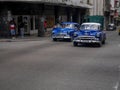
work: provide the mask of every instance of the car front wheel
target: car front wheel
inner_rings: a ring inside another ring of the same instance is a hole
[[[77,42],[73,42],[73,46],[78,46],[78,43]]]
[[[57,39],[55,38],[53,38],[53,41],[57,41]]]

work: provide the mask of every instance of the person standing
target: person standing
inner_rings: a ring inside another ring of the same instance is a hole
[[[44,24],[44,29],[46,33],[47,30],[47,21],[45,19]]]
[[[10,27],[9,25],[10,31],[10,32],[12,39],[15,39],[16,31],[16,25],[14,21],[15,20],[11,20],[10,23]]]
[[[20,33],[22,39],[24,36],[24,26],[25,26],[24,22],[21,22],[20,25]]]

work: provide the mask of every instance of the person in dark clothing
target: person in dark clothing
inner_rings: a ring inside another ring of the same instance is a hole
[[[23,39],[24,36],[24,26],[25,26],[24,22],[21,22],[20,25],[20,34]]]
[[[44,30],[46,33],[47,29],[47,21],[44,21]]]

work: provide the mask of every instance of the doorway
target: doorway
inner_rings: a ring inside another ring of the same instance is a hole
[[[24,30],[24,34],[26,35],[30,35],[30,25],[31,27],[30,22],[30,16],[26,15],[21,15],[23,16],[18,16],[17,19],[17,23],[18,29],[17,30],[17,34],[20,35],[20,23],[23,22],[25,23]]]

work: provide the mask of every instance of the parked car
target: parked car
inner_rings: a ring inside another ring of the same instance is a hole
[[[109,25],[108,23],[107,29],[108,31],[112,31],[116,30],[116,28],[115,24],[111,23]]]
[[[99,23],[83,23],[81,26],[79,31],[75,32],[74,33],[74,37],[73,44],[74,46],[78,46],[80,44],[91,44],[89,43],[93,44],[96,44],[100,46],[101,48],[102,44],[105,44],[106,37],[106,33],[101,29],[101,24]]]
[[[72,42],[73,34],[74,32],[78,30],[79,30],[80,26],[78,23],[72,22],[63,22],[59,24],[54,27],[52,31],[52,37],[53,41],[62,40],[66,40],[64,39],[71,40]]]

